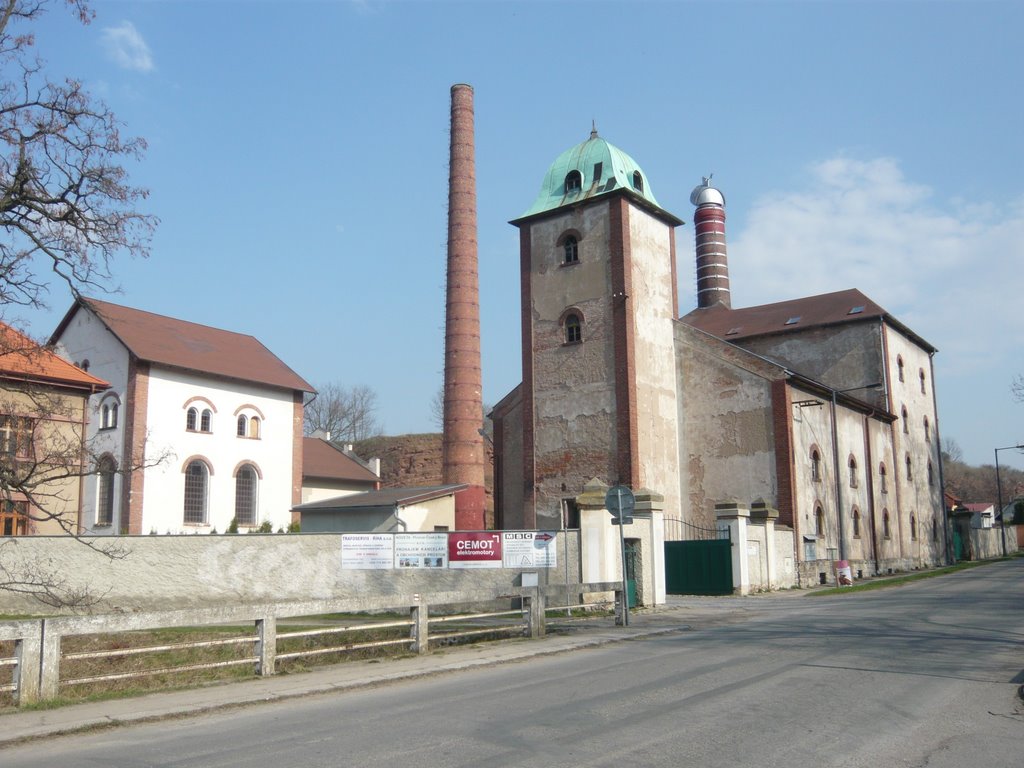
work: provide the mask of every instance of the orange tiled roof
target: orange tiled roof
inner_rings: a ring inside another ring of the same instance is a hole
[[[42,346],[5,323],[0,322],[0,377],[5,379],[38,381],[96,391],[108,388],[109,383],[90,374],[62,358],[46,347]]]

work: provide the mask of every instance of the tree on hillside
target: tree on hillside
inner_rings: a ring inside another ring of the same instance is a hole
[[[318,387],[318,393],[312,401],[306,404],[304,411],[304,433],[308,436],[319,433],[333,441],[346,442],[354,442],[378,435],[381,430],[375,416],[377,405],[375,391],[364,385],[346,387],[337,383],[329,383]]]
[[[142,139],[121,137],[121,125],[106,105],[90,96],[75,79],[52,79],[35,53],[30,24],[53,5],[66,5],[87,25],[94,15],[84,0],[0,0],[0,317],[11,307],[42,308],[54,278],[76,295],[86,289],[107,290],[113,259],[120,254],[145,258],[156,218],[135,210],[147,192],[129,183],[126,165],[139,159],[146,145]],[[0,510],[10,526],[52,524],[77,537],[77,515],[67,516],[68,489],[99,469],[81,435],[81,405],[71,429],[55,430],[51,425],[68,422],[70,404],[63,396],[34,387],[23,377],[6,375],[0,405]],[[91,599],[87,592],[69,586],[57,569],[44,562],[20,559],[15,538],[0,547],[0,590],[26,592],[53,606],[82,605]],[[0,362],[8,366],[1,374],[22,371],[19,360],[46,352],[14,332],[0,342]],[[125,554],[117,545],[85,544],[114,558]],[[117,467],[116,472],[128,473],[137,467]]]

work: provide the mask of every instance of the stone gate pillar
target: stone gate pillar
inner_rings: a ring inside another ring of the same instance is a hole
[[[749,595],[750,589],[749,570],[747,552],[748,545],[747,528],[750,512],[746,507],[734,502],[716,503],[715,508],[718,529],[728,528],[730,532],[734,594]]]

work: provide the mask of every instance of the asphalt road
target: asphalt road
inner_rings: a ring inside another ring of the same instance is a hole
[[[196,717],[45,740],[0,751],[3,768],[34,766],[172,767],[413,766],[420,768],[487,766],[736,766],[1007,767],[1024,765],[1024,704],[1016,693],[1024,678],[1024,558],[896,588],[831,598],[766,599],[746,613],[696,629],[492,667]]]

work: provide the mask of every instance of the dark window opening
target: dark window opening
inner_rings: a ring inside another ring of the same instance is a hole
[[[568,173],[565,178],[565,193],[568,193],[580,190],[582,186],[582,176],[578,170],[573,170]]]

